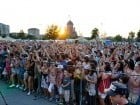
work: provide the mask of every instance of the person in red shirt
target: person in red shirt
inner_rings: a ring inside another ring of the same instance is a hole
[[[104,101],[107,95],[105,92],[105,89],[109,88],[111,83],[111,68],[109,63],[107,62],[105,62],[101,69],[101,71],[98,76],[99,81],[97,82],[99,82],[98,85],[98,93],[99,97],[100,105],[105,105],[105,102]]]

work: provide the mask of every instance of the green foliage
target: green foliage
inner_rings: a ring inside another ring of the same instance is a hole
[[[49,39],[47,35],[46,34],[42,36],[42,40],[48,40]]]
[[[129,42],[134,40],[135,34],[135,32],[131,32],[133,31],[129,32],[128,40]]]
[[[122,37],[121,35],[117,35],[112,39],[117,42],[121,42],[123,38]]]
[[[18,33],[16,34],[18,35],[9,34],[9,38],[10,37],[14,39],[26,39],[33,40],[37,39],[35,36],[31,35],[27,35],[25,34],[24,38],[22,35],[24,34]],[[21,36],[20,37],[20,35],[21,35]]]
[[[26,35],[23,30],[19,30],[21,31],[17,34],[17,38],[20,39],[26,39]]]
[[[113,40],[113,37],[111,36],[109,36],[104,39],[108,40]]]
[[[25,39],[29,39],[33,40],[37,39],[35,36],[31,35],[27,35]]]
[[[83,37],[87,40],[91,40],[91,37]]]
[[[96,39],[98,36],[99,31],[98,28],[94,28],[91,33],[91,39]]]
[[[137,35],[136,39],[139,43],[140,41],[140,29],[137,33]]]
[[[122,41],[126,41],[127,43],[128,39],[126,38],[122,38]]]
[[[18,39],[16,35],[9,34],[9,38],[10,37],[14,39]]]
[[[129,37],[132,39],[134,39],[135,35],[135,32],[131,32],[133,31],[129,32]]]
[[[9,38],[10,37],[14,39],[24,39],[26,38],[21,35],[22,34],[17,33],[17,35],[13,34],[15,35],[11,34],[9,34]]]
[[[137,38],[140,38],[140,29],[137,34]]]
[[[58,38],[60,30],[58,26],[56,25],[52,25],[48,26],[48,27],[44,36],[43,39],[50,39],[54,40]]]

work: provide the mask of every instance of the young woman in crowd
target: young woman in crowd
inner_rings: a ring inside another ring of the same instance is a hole
[[[88,56],[85,56],[84,60],[82,65],[84,70],[86,71],[86,70],[90,69],[90,62]]]
[[[131,60],[125,61],[124,72],[125,73],[128,75],[131,75],[132,71],[133,73],[134,67],[134,61],[130,59]]]
[[[41,69],[42,77],[41,82],[41,86],[43,89],[45,98],[46,97],[48,97],[48,88],[49,82],[48,78],[49,74],[49,67],[47,66],[47,62],[44,61],[42,66]]]
[[[16,71],[15,66],[16,68],[15,63],[15,59],[11,59],[11,73],[10,77],[11,85],[8,87],[12,87],[10,88],[15,87],[16,82],[15,81]]]
[[[49,79],[49,82],[48,91],[50,95],[50,97],[49,101],[52,101],[54,97],[54,87],[56,83],[56,68],[54,64],[52,64],[49,69],[49,77],[48,75]]]
[[[78,105],[83,102],[83,98],[85,95],[85,89],[86,91],[85,86],[86,88],[85,81],[85,71],[81,68],[83,67],[77,67],[76,69],[75,67],[74,76],[74,92],[76,105],[78,104]]]
[[[18,88],[23,89],[24,87],[24,77],[25,67],[26,59],[23,55],[20,59],[19,57],[19,77],[20,87]]]
[[[107,95],[105,92],[105,89],[109,88],[109,87],[111,83],[111,74],[112,70],[109,62],[104,62],[102,67],[100,68],[98,76],[98,91],[100,103],[100,105],[105,105],[105,99]]]
[[[87,84],[87,93],[88,91],[87,96],[87,105],[96,105],[96,87],[97,79],[96,70],[92,69],[91,71],[90,69],[88,73],[85,77]]]
[[[34,51],[35,54],[34,57],[35,55],[34,60],[35,64],[34,71],[34,85],[35,95],[36,99],[38,95],[39,96],[41,94],[42,94],[41,84],[42,74],[41,72],[42,68],[41,70],[43,60],[41,59],[40,58],[38,54],[38,51]]]
[[[68,71],[66,70],[64,70],[64,76],[62,84],[63,92],[64,92],[63,95],[64,93],[64,98],[66,105],[70,105],[70,101],[71,89],[71,79]]]
[[[5,60],[5,70],[7,73],[7,80],[9,81],[10,80],[11,70],[11,59],[9,53]]]
[[[20,60],[19,56],[16,56],[15,59],[15,68],[17,76],[17,83],[16,88],[19,88],[21,84],[20,73]]]
[[[33,90],[33,83],[34,75],[34,71],[35,63],[33,59],[34,55],[31,53],[30,52],[29,58],[27,60],[27,70],[28,80],[27,81],[28,91],[27,95],[30,95]]]
[[[57,87],[56,92],[57,98],[56,96],[57,100],[58,101],[61,103],[63,103],[63,91],[62,84],[64,76],[64,69],[63,65],[57,65],[56,73],[57,71],[56,78],[56,89]]]

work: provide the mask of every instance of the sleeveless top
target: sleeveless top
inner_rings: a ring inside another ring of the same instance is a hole
[[[107,78],[100,81],[99,80],[98,90],[99,92],[104,94],[105,93],[104,90],[105,89],[109,88],[111,83],[111,79],[112,78],[108,77]]]
[[[56,82],[56,76],[51,74],[49,74],[49,82],[55,84]]]

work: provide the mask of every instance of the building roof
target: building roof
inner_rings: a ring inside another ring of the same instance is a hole
[[[73,25],[73,23],[70,19],[67,23],[67,25]]]

